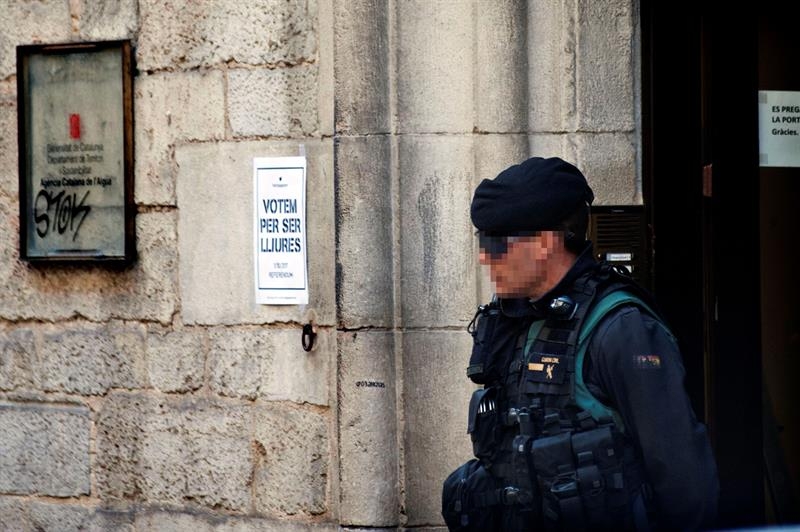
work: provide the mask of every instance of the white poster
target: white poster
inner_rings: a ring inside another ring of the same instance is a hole
[[[759,91],[759,154],[761,167],[800,167],[800,92],[790,91]]]
[[[308,299],[305,199],[306,185],[306,157],[253,158],[254,178],[255,217],[254,234],[256,303],[277,305],[308,304]]]

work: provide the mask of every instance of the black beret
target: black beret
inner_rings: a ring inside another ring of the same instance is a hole
[[[534,157],[504,170],[493,180],[485,179],[476,187],[471,206],[471,217],[473,225],[479,230],[502,234],[553,229],[581,206],[591,204],[594,198],[593,193],[582,173],[573,165],[558,158],[546,158]]]

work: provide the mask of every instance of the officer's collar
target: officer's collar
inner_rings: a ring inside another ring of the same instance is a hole
[[[588,241],[586,246],[578,256],[570,269],[554,287],[538,299],[526,298],[503,298],[499,300],[501,309],[504,314],[511,317],[526,317],[543,318],[547,316],[551,307],[551,302],[562,295],[569,294],[574,283],[582,276],[596,267],[597,263],[594,258],[592,242]]]

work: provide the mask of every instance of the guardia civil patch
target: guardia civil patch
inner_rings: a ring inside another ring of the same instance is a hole
[[[566,371],[562,357],[547,354],[537,353],[533,353],[528,364],[529,375],[529,379],[535,382],[560,384],[564,382]]]
[[[633,357],[634,361],[634,366],[638,369],[661,369],[661,361],[660,356],[656,355],[636,355]]]

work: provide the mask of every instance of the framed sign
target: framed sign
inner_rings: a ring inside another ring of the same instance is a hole
[[[135,258],[135,239],[133,191],[132,84],[131,46],[128,41],[58,45],[17,46],[18,113],[20,202],[20,257],[30,261],[76,261],[129,262]]]

